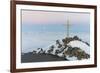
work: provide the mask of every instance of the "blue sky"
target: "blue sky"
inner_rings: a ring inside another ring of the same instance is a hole
[[[67,20],[69,20],[70,28],[70,36],[72,36],[76,35],[83,39],[85,41],[89,42],[90,32],[90,14],[88,13],[82,13],[78,12],[80,13],[68,12],[59,12],[43,11],[34,11],[22,10],[22,51],[24,52],[28,52],[34,50],[32,49],[43,48],[55,42],[55,40],[60,39],[62,39],[66,37],[67,29]]]

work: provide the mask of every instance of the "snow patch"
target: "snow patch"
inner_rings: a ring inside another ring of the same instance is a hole
[[[71,61],[78,60],[77,57],[73,56],[73,57],[66,56],[66,60],[67,59]]]
[[[87,53],[88,54],[90,54],[90,47],[86,44],[80,41],[76,40],[70,42],[67,44],[73,47],[77,47],[81,49]]]

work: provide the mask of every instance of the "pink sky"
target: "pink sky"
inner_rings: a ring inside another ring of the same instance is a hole
[[[84,13],[85,14],[81,13],[73,13],[61,12],[57,12],[43,11],[33,11],[23,10],[22,13],[22,22],[26,23],[30,23],[33,24],[31,23],[38,24],[42,24],[55,23],[67,23],[67,19],[71,20],[70,21],[70,23],[82,23],[89,22],[89,13],[88,15]]]

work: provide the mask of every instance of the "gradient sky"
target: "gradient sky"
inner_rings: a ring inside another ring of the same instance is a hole
[[[67,12],[62,12],[46,11],[37,11],[27,10],[23,10],[21,11],[22,15],[22,50],[25,52],[31,51],[32,49],[36,49],[40,47],[42,48],[47,46],[53,43],[54,41],[55,43],[55,40],[64,38],[66,37],[67,29],[67,20],[69,20],[70,26],[70,35],[72,36],[76,35],[88,42],[89,42],[90,30],[90,14],[88,13],[83,13]]]

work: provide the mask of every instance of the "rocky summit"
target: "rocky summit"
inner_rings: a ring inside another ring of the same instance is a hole
[[[69,60],[70,61],[74,60],[78,60],[89,59],[90,57],[90,47],[89,43],[86,42],[81,39],[77,36],[73,36],[75,37],[65,37],[65,38],[61,40],[57,40],[52,44],[51,44],[47,47],[43,48],[39,48],[35,50],[33,50],[33,55],[36,54],[41,54],[52,55],[60,57],[58,58],[62,58],[62,57],[68,61]]]

